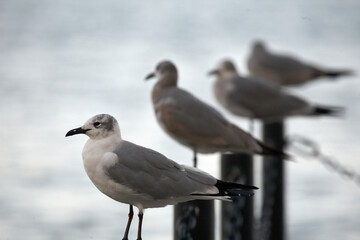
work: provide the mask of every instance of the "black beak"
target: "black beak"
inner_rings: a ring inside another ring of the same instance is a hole
[[[152,73],[148,74],[145,78],[145,80],[148,80],[154,77],[155,77],[155,73]]]
[[[66,133],[65,137],[71,136],[77,134],[82,134],[86,133],[89,129],[84,129],[80,127],[81,128],[77,128],[73,129]]]
[[[219,73],[219,71],[217,70],[213,70],[209,72],[208,73],[209,76],[215,75],[218,75]]]

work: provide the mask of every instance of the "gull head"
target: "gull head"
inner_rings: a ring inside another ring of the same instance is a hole
[[[254,53],[256,54],[260,53],[259,54],[266,52],[266,46],[264,42],[260,40],[257,40],[253,42],[252,47]]]
[[[217,68],[216,69],[209,72],[209,75],[215,75],[220,79],[228,79],[234,77],[238,75],[236,68],[232,61],[228,59],[224,59],[226,60],[221,61]]]
[[[110,115],[108,114],[100,114],[91,118],[81,127],[73,129],[66,133],[66,137],[78,134],[85,134],[90,137],[88,138],[95,139],[101,139],[106,138],[113,135],[118,135],[120,138],[120,130],[116,119]]]
[[[155,77],[157,78],[159,82],[163,83],[165,85],[176,85],[177,83],[178,74],[177,71],[176,67],[172,62],[168,60],[164,60],[157,64],[156,69],[155,67],[155,72],[153,72],[149,74],[145,77],[145,80],[148,80]]]

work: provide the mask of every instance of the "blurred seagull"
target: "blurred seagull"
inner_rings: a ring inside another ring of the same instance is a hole
[[[163,207],[167,205],[198,199],[208,200],[206,199],[230,200],[235,197],[242,196],[253,196],[253,189],[258,189],[257,187],[222,181],[217,179],[202,171],[188,166],[180,165],[157,152],[147,148],[142,147],[126,141],[122,140],[118,123],[115,118],[107,114],[101,114],[95,116],[90,119],[81,127],[69,131],[65,136],[71,136],[77,134],[86,134],[89,138],[83,149],[82,155],[85,169],[87,174],[93,183],[102,193],[115,200],[130,205],[129,217],[123,240],[127,240],[130,226],[133,216],[133,205],[139,209],[139,222],[137,239],[141,240],[141,231],[144,209],[149,208]]]
[[[214,86],[215,97],[222,106],[232,113],[236,115],[250,118],[251,120],[258,119],[269,122],[283,119],[290,116],[299,115],[315,116],[320,115],[337,115],[341,113],[342,107],[335,107],[323,106],[311,104],[301,98],[291,95],[280,89],[270,82],[257,77],[240,77],[234,64],[229,60],[222,61],[217,69],[210,72],[210,74],[217,76]]]
[[[304,84],[315,80],[320,77],[325,77],[336,78],[342,76],[351,75],[354,73],[349,70],[343,70],[325,69],[309,63],[304,62],[292,56],[272,53],[267,49],[264,43],[260,41],[256,41],[253,45],[252,51],[248,59],[247,63],[249,71],[252,75],[258,76],[271,81],[276,84],[282,86],[292,86]]]
[[[287,158],[286,154],[268,147],[224,118],[219,112],[186,91],[177,87],[178,75],[175,65],[169,61],[162,61],[157,65],[154,73],[150,73],[145,79],[156,77],[158,79],[152,91],[152,100],[157,120],[162,128],[172,137],[180,143],[192,149],[194,153],[194,165],[196,168],[197,156],[197,152],[203,153],[226,152],[244,152],[252,154],[272,155],[276,155]]]

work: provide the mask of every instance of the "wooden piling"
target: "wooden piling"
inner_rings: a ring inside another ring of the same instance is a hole
[[[286,235],[285,216],[285,172],[283,159],[271,156],[265,156],[263,162],[263,184],[262,189],[263,193],[262,214],[261,219],[260,240],[284,240]],[[265,144],[278,150],[283,150],[285,144],[284,135],[284,122],[276,122],[274,123],[263,123],[263,140]]]
[[[221,202],[221,240],[253,240],[254,206],[253,197],[240,197],[231,202]],[[225,154],[221,156],[221,179],[223,180],[240,183],[242,184],[253,185],[253,161],[252,156],[245,154]]]
[[[214,240],[215,236],[214,212],[214,200],[196,200],[177,204],[174,208],[174,240]]]

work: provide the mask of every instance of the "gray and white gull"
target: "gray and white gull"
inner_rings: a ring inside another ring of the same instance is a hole
[[[253,45],[252,50],[248,58],[247,64],[249,72],[253,75],[261,77],[267,80],[271,81],[279,86],[294,86],[308,83],[313,81],[322,77],[327,77],[331,79],[337,78],[341,76],[352,75],[353,71],[346,69],[334,69],[322,67],[311,63],[306,62],[288,54],[281,54],[270,52],[262,41],[255,41]]]
[[[330,106],[323,106],[311,103],[301,98],[290,94],[279,88],[274,84],[259,77],[250,76],[246,77],[240,76],[231,60],[223,60],[216,69],[209,73],[217,77],[213,87],[215,96],[219,103],[226,109],[235,115],[269,122],[281,120],[287,117],[300,115],[305,116],[334,115],[342,114],[343,108]]]
[[[169,61],[162,61],[156,67],[155,72],[149,74],[145,79],[156,77],[157,81],[152,91],[152,101],[157,121],[164,131],[177,141],[182,144],[193,150],[194,154],[194,166],[196,166],[197,157],[197,153],[231,152],[236,153],[243,152],[243,153],[267,155],[275,155],[287,158],[286,154],[266,146],[261,142],[229,121],[215,109],[188,92],[182,89],[177,86],[178,78],[178,73],[174,64]]]
[[[167,205],[198,199],[207,200],[215,199],[224,200],[230,200],[235,197],[242,196],[253,196],[253,190],[258,187],[222,181],[217,179],[206,173],[198,169],[188,166],[180,165],[161,154],[155,151],[124,140],[122,140],[119,126],[115,118],[107,114],[100,114],[91,118],[81,127],[73,129],[67,132],[66,136],[71,136],[77,134],[86,134],[89,138],[83,149],[82,156],[85,169],[88,176],[95,186],[103,193],[114,200],[130,205],[129,217],[123,240],[127,240],[130,226],[133,216],[133,206],[136,206],[139,210],[138,240],[141,240],[141,231],[144,209],[151,208],[163,207]]]

